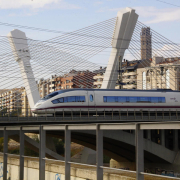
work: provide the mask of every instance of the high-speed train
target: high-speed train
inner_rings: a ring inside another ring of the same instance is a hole
[[[33,113],[38,114],[42,114],[46,113],[51,114],[60,112],[65,111],[74,111],[72,112],[79,111],[113,111],[119,110],[124,111],[156,111],[154,110],[163,111],[180,111],[180,92],[169,89],[144,90],[107,89],[68,89],[64,90],[56,91],[48,95],[41,99],[37,102],[32,110]]]

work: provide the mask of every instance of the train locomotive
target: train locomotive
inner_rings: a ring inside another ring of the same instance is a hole
[[[44,113],[53,114],[57,114],[63,111],[84,112],[99,111],[97,112],[108,111],[120,111],[118,110],[125,111],[156,111],[154,110],[163,111],[180,111],[180,92],[169,89],[144,90],[107,89],[67,89],[65,90],[56,91],[46,96],[38,101],[33,108],[32,111],[35,114],[46,114]]]

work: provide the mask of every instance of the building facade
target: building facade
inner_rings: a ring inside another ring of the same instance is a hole
[[[106,68],[104,68],[100,67],[100,69],[93,72],[96,74],[93,76],[94,83],[93,81],[93,88],[97,89],[101,88],[103,82],[104,76],[104,74],[106,70]]]
[[[118,81],[120,80],[118,78],[116,84],[115,89],[137,89],[137,69],[139,68],[143,68],[149,66],[151,61],[149,60],[137,60],[131,61],[123,60],[122,65],[122,82]],[[103,82],[104,76],[104,75],[106,68],[102,69],[100,66],[100,69],[96,71],[93,72],[97,74],[93,77],[94,81],[94,88],[101,88]]]
[[[137,85],[138,89],[145,89],[143,90],[150,89],[165,89],[180,90],[180,58],[178,57],[173,58],[153,57],[152,61],[149,67],[138,69],[137,70]]]
[[[0,90],[0,101],[1,113],[0,115],[3,116],[12,116],[18,113],[21,113],[21,88],[16,88],[12,89]]]

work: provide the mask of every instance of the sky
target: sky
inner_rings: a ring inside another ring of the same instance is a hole
[[[180,29],[180,0],[163,0],[169,4],[163,3],[158,0],[0,0],[0,22],[7,23],[15,24],[54,30],[70,32],[114,17],[116,17],[118,11],[126,7],[130,7],[135,9],[137,14],[139,14],[139,18],[138,20],[145,24],[169,39],[176,43],[180,43],[179,29]],[[25,31],[28,37],[34,39],[46,40],[59,35],[58,34],[28,30],[26,29],[19,29]],[[106,64],[108,60],[108,52],[106,57],[101,56],[97,56],[94,60],[100,64]],[[14,28],[0,25],[0,35],[7,35],[9,31]],[[178,6],[169,5],[171,4],[177,5]]]

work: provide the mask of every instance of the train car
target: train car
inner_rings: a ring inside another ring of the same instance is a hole
[[[68,89],[66,90],[62,90],[54,92],[46,96],[37,102],[32,110],[33,113],[38,114],[42,114],[46,113],[51,114],[58,114],[58,112],[67,111],[79,112],[79,111],[83,112],[88,111],[88,112],[95,111],[120,111],[118,110],[125,111],[156,111],[154,110],[163,111],[180,111],[180,92],[169,89],[144,90],[128,90],[122,89],[124,90],[118,89]]]

